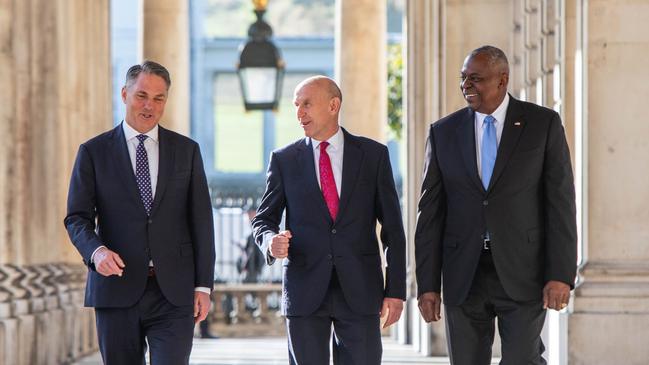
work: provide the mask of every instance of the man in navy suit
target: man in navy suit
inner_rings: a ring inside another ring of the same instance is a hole
[[[399,319],[405,298],[405,240],[399,203],[386,146],[369,139],[352,135],[338,125],[338,119],[342,98],[341,91],[333,80],[323,76],[317,76],[305,80],[296,87],[294,101],[298,120],[306,137],[273,152],[268,167],[266,190],[253,224],[256,241],[270,265],[277,259],[283,259],[282,313],[287,318],[290,364],[329,364],[329,347],[333,342],[333,358],[335,364],[378,365],[381,360],[380,315],[386,317],[385,328]],[[377,222],[381,224],[381,241],[387,260],[384,280],[376,231]],[[286,230],[279,231],[284,211]]]
[[[104,363],[108,365],[145,364],[145,352],[148,344],[152,364],[188,364],[191,350],[194,324],[205,319],[210,306],[209,294],[212,288],[215,256],[212,211],[199,145],[188,138],[163,128],[158,123],[163,113],[171,82],[167,69],[154,62],[148,61],[129,69],[121,93],[126,109],[126,117],[119,126],[84,143],[80,146],[72,174],[68,198],[67,216],[64,221],[70,237],[89,269],[86,287],[85,306],[95,307],[99,344]]]
[[[560,117],[554,110],[517,100],[507,93],[509,70],[506,55],[496,47],[484,46],[475,50],[466,58],[461,73],[461,89],[468,106],[434,123],[430,128],[426,147],[425,166],[415,238],[416,271],[420,311],[427,322],[440,320],[441,290],[443,285],[449,352],[452,365],[490,365],[494,331],[494,319],[498,318],[499,331],[502,341],[502,365],[546,364],[541,355],[545,349],[540,337],[547,308],[558,310],[567,307],[576,274],[576,217],[574,185],[569,152]]]

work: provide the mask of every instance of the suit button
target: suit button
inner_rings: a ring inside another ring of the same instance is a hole
[[[333,256],[330,254],[328,254],[327,257],[330,261],[331,260]]]
[[[482,202],[483,206],[488,206],[489,203],[488,200],[485,200]]]
[[[150,218],[148,221],[149,224],[152,224],[153,222]]]
[[[337,231],[335,228],[331,230],[332,235],[333,234],[336,234],[337,232]]]

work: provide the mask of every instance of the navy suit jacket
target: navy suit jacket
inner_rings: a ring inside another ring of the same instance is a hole
[[[253,221],[253,228],[257,243],[271,265],[274,261],[263,241],[263,235],[267,232],[278,232],[283,212],[286,211],[286,228],[292,232],[288,258],[283,261],[282,314],[292,316],[304,316],[313,313],[320,305],[327,291],[334,264],[345,299],[353,311],[359,314],[378,314],[384,297],[405,298],[405,239],[399,202],[386,147],[369,139],[351,135],[344,130],[344,144],[341,193],[338,216],[334,222],[331,218],[317,181],[313,149],[308,138],[302,139],[272,153],[268,169],[266,190],[256,216]],[[377,221],[381,223],[381,240],[385,249],[387,262],[385,284],[383,277],[376,230]]]
[[[570,156],[559,114],[550,109],[517,100],[511,96],[490,184],[485,191],[478,174],[473,110],[467,107],[456,112],[431,125],[426,147],[424,176],[415,239],[416,272],[419,296],[425,292],[440,292],[443,279],[444,303],[452,305],[461,305],[469,292],[482,250],[482,236],[486,231],[490,232],[492,257],[500,280],[506,292],[512,299],[520,301],[540,300],[545,283],[550,280],[561,281],[573,286],[576,273],[576,249],[577,245],[575,195]]]
[[[93,307],[129,307],[136,303],[143,293],[146,285],[149,259],[153,260],[160,289],[166,298],[174,305],[192,305],[194,287],[213,287],[215,254],[212,209],[199,146],[189,138],[159,127],[159,172],[155,196],[149,217],[144,209],[129,156],[122,126],[119,126],[80,145],[72,174],[68,198],[67,215],[64,222],[70,237],[89,269],[86,288],[85,305]],[[90,262],[92,254],[101,244],[118,253],[126,265],[122,277],[115,276],[105,277],[98,273]]]

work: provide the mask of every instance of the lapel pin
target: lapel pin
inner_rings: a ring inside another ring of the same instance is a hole
[[[514,125],[517,126],[521,126],[521,122],[515,122]]]

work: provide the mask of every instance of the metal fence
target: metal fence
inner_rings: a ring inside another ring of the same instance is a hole
[[[237,268],[237,261],[243,256],[247,238],[251,233],[251,227],[247,211],[249,206],[255,201],[253,197],[241,198],[223,198],[213,199],[213,210],[215,234],[215,250],[216,254],[215,271],[215,281],[218,283],[240,283],[242,280],[242,275]],[[281,276],[282,270],[281,265],[276,264],[271,266],[265,265],[262,270],[260,278],[260,283],[281,282]]]

